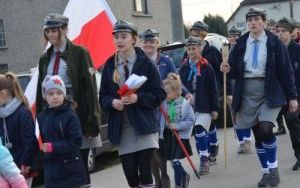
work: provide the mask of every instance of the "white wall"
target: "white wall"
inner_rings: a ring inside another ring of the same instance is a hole
[[[290,17],[290,6],[289,2],[278,2],[276,3],[272,3],[253,5],[248,5],[241,7],[240,8],[232,18],[228,22],[228,29],[232,26],[240,26],[246,23],[245,16],[245,15],[251,7],[257,7],[265,9],[267,14],[267,19],[273,19],[277,21],[283,17]],[[294,19],[298,21],[300,21],[300,10],[300,1],[294,1]],[[246,27],[244,31],[246,31]]]

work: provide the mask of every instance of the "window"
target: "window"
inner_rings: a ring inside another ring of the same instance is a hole
[[[3,21],[4,20],[0,19],[0,48],[6,48],[6,42],[4,28]]]
[[[147,14],[148,14],[147,4],[147,0],[134,0],[134,11],[138,13]]]

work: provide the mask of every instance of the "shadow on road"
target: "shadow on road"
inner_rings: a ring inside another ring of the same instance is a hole
[[[110,167],[115,165],[116,164],[120,163],[120,159],[118,153],[119,152],[115,149],[114,149],[112,150],[111,150],[101,154],[102,155],[97,156],[95,160],[96,160],[95,168],[94,169],[91,173],[94,173],[100,170],[106,169]]]

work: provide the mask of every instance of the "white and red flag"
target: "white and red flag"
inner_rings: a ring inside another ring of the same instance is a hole
[[[112,34],[113,26],[116,21],[108,5],[105,0],[69,0],[69,1],[63,14],[69,18],[68,31],[68,38],[73,42],[78,45],[84,46],[89,51],[95,67],[97,69],[101,67],[105,62],[115,51]],[[25,91],[25,96],[28,98],[30,106],[32,110],[33,117],[35,118],[35,107],[36,95],[38,76],[39,73],[37,68],[34,74]],[[36,128],[35,130],[39,143],[40,147],[42,142],[40,135],[39,128],[37,121],[36,120]]]
[[[145,76],[140,76],[135,74],[131,74],[127,80],[125,82],[119,89],[117,93],[122,97],[125,96],[135,93],[147,80],[147,77]]]

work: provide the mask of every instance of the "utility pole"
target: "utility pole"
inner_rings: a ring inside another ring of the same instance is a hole
[[[172,32],[173,37],[173,41],[182,41],[185,39],[184,32],[183,22],[182,7],[181,0],[170,0],[171,8],[171,14],[172,26],[173,34]]]
[[[290,0],[290,18],[294,19],[292,18],[294,18],[293,9],[293,0]]]

